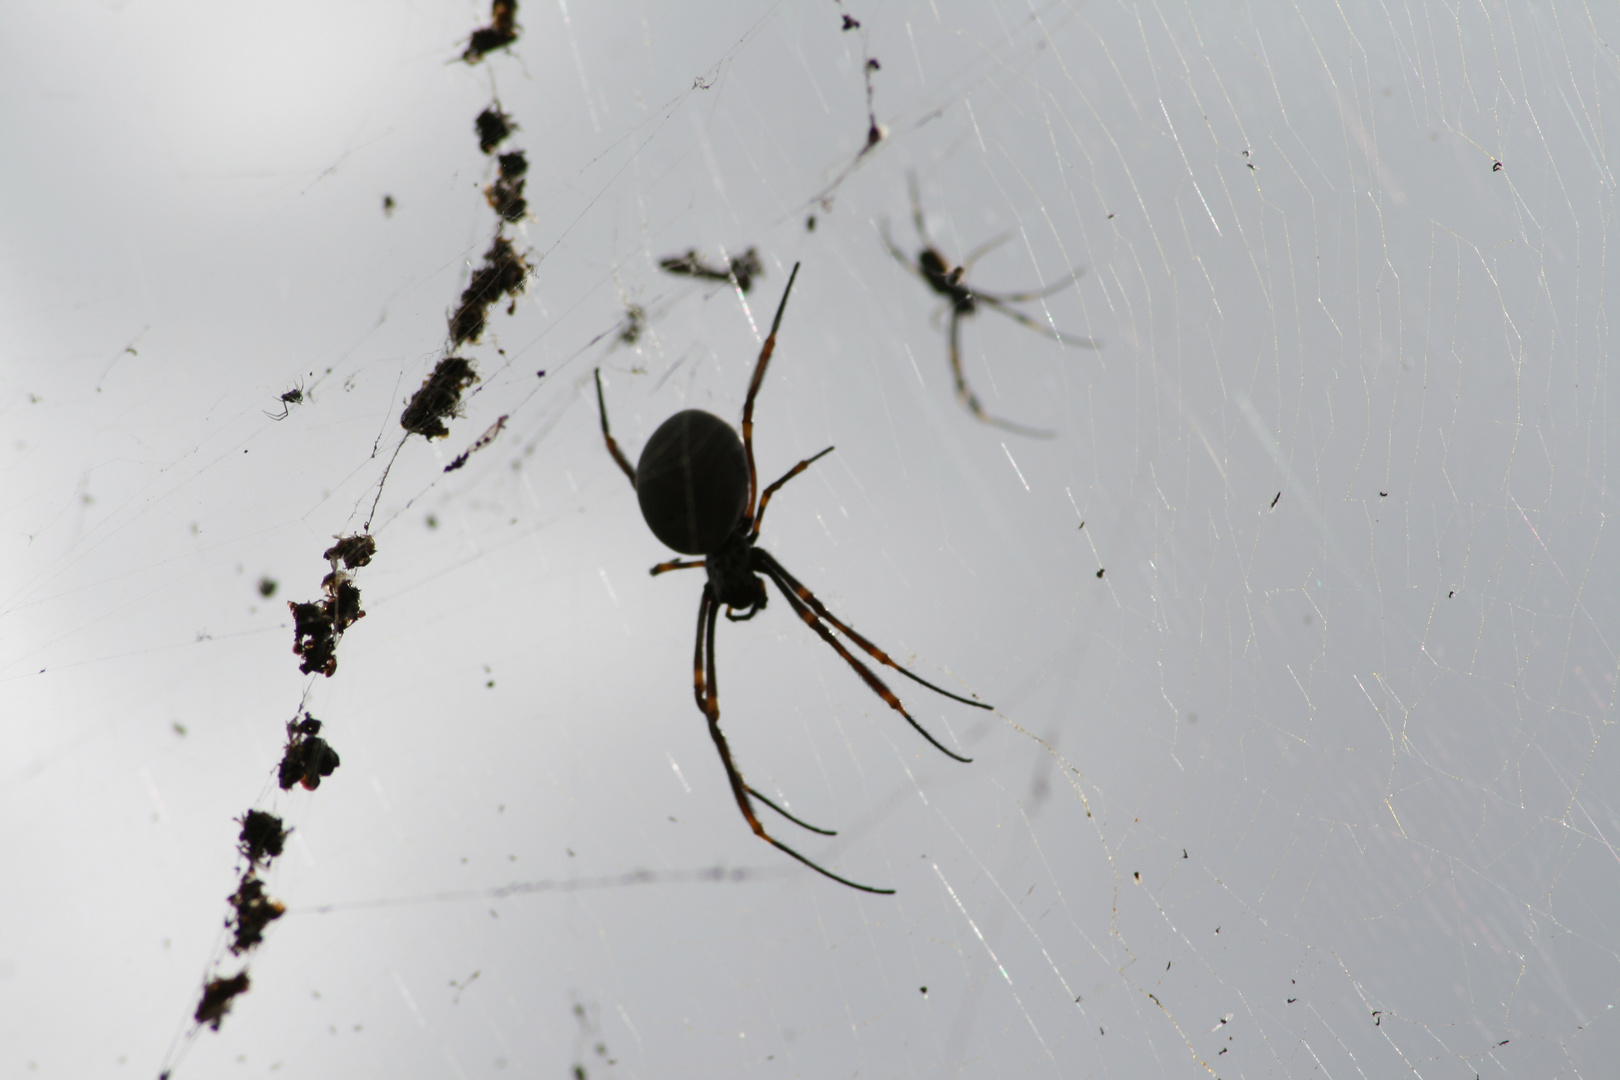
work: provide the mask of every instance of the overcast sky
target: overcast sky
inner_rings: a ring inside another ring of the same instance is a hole
[[[0,7],[0,866],[0,1074],[247,1076],[939,1076],[1605,1076],[1620,1050],[1620,756],[1613,732],[1620,602],[1608,416],[1620,19],[1611,6],[1064,3],[522,4],[518,44],[472,67],[457,58],[488,9],[462,0],[398,5],[73,3]],[[747,783],[836,838],[766,816],[773,834],[880,897],[828,882],[756,839],[738,813],[690,687],[700,573],[647,576],[666,557],[599,435],[592,375],[599,367],[617,438],[632,458],[668,414],[697,407],[737,423],[755,358],[793,264],[802,265],[754,415],[761,482],[831,444],[837,449],[776,495],[760,542],[830,608],[919,676],[996,706],[985,713],[890,677],[915,719],[970,765],[930,748],[776,597],[755,620],[718,627],[721,721]],[[460,351],[480,375],[444,440],[406,439],[398,414],[447,349],[446,321],[496,232],[473,118],[498,100],[527,156],[527,216],[505,232],[535,267],[527,292]],[[332,677],[300,674],[287,602],[318,600],[333,537],[369,528],[378,545]],[[1051,438],[982,424],[955,397],[945,303],[885,249],[918,255],[909,176],[933,246],[984,293],[1027,293],[1081,271],[1048,297],[962,318],[962,372],[988,412]],[[287,911],[244,958],[223,926],[242,873],[237,817],[271,810],[294,830],[262,881]],[[309,712],[342,760],[315,792],[277,787],[288,722]],[[764,270],[748,291],[660,271],[691,249],[712,266],[753,246]],[[204,982],[248,969],[252,983],[215,1034],[191,1022]]]

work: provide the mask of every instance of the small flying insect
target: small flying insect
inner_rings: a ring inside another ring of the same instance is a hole
[[[763,276],[763,267],[756,247],[750,247],[737,257],[725,259],[722,266],[711,266],[704,262],[696,249],[689,249],[684,255],[663,257],[659,262],[659,268],[667,273],[710,281],[735,284],[744,293],[748,293],[755,278]]]
[[[948,691],[899,666],[887,654],[836,616],[757,542],[766,506],[776,491],[834,448],[827,448],[797,464],[759,493],[752,440],[754,404],[776,344],[776,337],[799,266],[795,266],[753,370],[743,409],[740,440],[729,424],[708,412],[689,408],[670,417],[650,437],[634,469],[611,435],[598,373],[596,379],[601,428],[608,451],[634,487],[645,521],[658,539],[677,552],[702,558],[671,560],[651,567],[651,574],[702,567],[707,575],[698,611],[693,674],[696,704],[705,718],[739,810],[757,836],[813,870],[846,886],[875,894],[895,891],[860,884],[831,872],[770,835],[754,813],[754,799],[798,826],[821,835],[835,835],[798,819],[746,783],[737,768],[719,724],[715,637],[721,607],[729,621],[748,621],[767,606],[766,578],[774,584],[794,613],[850,665],[871,690],[895,710],[936,749],[958,762],[971,760],[944,747],[915,720],[888,686],[833,635],[835,630],[873,660],[951,700],[986,710],[993,706]]]
[[[949,302],[951,312],[948,333],[948,355],[958,400],[980,421],[1021,435],[1050,438],[1055,432],[1020,425],[988,414],[967,382],[963,370],[960,346],[960,325],[962,318],[975,314],[982,303],[1027,328],[1067,346],[1092,349],[1100,348],[1098,340],[1068,334],[1046,326],[1009,305],[1045,298],[1071,285],[1084,271],[1077,267],[1054,283],[1029,291],[1014,293],[990,293],[966,284],[963,279],[976,260],[1007,241],[1011,234],[1000,235],[968,253],[961,266],[952,266],[936,247],[927,232],[916,177],[912,173],[909,184],[914,227],[923,245],[915,260],[900,250],[891,238],[886,220],[880,226],[882,238],[890,254],[903,266]]]

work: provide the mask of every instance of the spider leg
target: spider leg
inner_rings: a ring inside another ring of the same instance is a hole
[[[959,310],[953,310],[948,335],[948,354],[958,400],[976,418],[982,422],[1022,435],[1039,438],[1052,438],[1056,433],[1049,430],[1030,428],[992,416],[984,410],[977,396],[967,385],[961,361],[959,334],[962,315]]]
[[[757,486],[757,476],[752,445],[753,407],[769,362],[774,351],[776,337],[800,264],[796,262],[772,323],[771,330],[762,347],[747,392],[741,425],[748,471],[748,499],[744,516],[750,518],[754,515]]]
[[[758,509],[755,515],[750,533],[752,539],[758,538],[762,520],[769,501],[773,494],[791,479],[801,473],[817,460],[833,451],[834,447],[830,446],[812,457],[802,460],[780,478],[766,488],[760,498]]]
[[[649,572],[651,576],[657,576],[663,573],[675,570],[690,568],[702,568],[706,566],[706,560],[688,560],[676,559],[655,565]]]
[[[611,435],[600,380],[600,373],[598,368],[594,373],[599,409],[601,429],[609,452],[627,477],[634,488],[636,484],[635,472]]]
[[[1084,267],[1076,267],[1063,277],[1037,290],[1014,293],[999,293],[989,294],[974,292],[979,296],[992,296],[997,300],[1004,302],[1025,302],[1044,298],[1065,289],[1084,273]]]
[[[822,829],[809,824],[796,817],[750,786],[745,786],[750,795],[775,811],[780,815],[792,822],[809,831],[822,835],[832,836],[837,835],[835,830]]]
[[[920,200],[920,188],[915,171],[911,169],[908,173],[908,191],[912,212],[914,227],[925,248],[930,248],[934,246],[927,232]]]
[[[819,617],[855,643],[877,661],[895,670],[904,676],[946,697],[964,704],[989,710],[994,708],[990,704],[958,695],[942,688],[900,666],[881,649],[835,616],[800,582],[766,551],[759,552],[775,573],[790,586],[801,601]]]
[[[756,556],[765,556],[759,560],[759,571],[770,577],[799,616],[857,672],[869,688],[903,716],[911,726],[938,750],[957,761],[967,763],[972,760],[953,752],[942,745],[907,712],[904,706],[884,682],[837,640],[781,575],[785,573],[765,551],[755,547]]]
[[[713,626],[713,614],[718,606],[715,602],[712,584],[706,583],[701,596],[698,617],[694,661],[694,690],[697,707],[706,717],[710,717],[711,705],[716,715],[718,711],[717,698],[712,686],[706,686],[705,675],[705,629],[712,642]]]
[[[920,271],[915,261],[901,250],[894,242],[890,234],[887,220],[880,221],[880,235],[890,255],[904,268],[913,275],[926,282],[926,278]]]
[[[988,305],[1001,314],[1044,336],[1069,346],[1093,349],[1100,349],[1100,342],[1095,339],[1071,335],[1055,330],[1008,306],[1006,301],[1011,298],[974,291],[974,298]]]
[[[715,600],[712,585],[706,584],[700,603],[694,675],[699,707],[704,715],[739,809],[755,835],[817,872],[839,883],[861,891],[880,894],[891,894],[895,891],[864,885],[832,873],[771,836],[760,823],[749,800],[751,789],[746,785],[735,766],[726,740],[719,726],[719,717],[714,642],[718,604]],[[767,801],[762,800],[796,823],[805,825]]]
[[[1011,239],[1013,235],[1010,231],[995,237],[976,247],[965,256],[960,268],[964,274],[969,271],[977,260]]]
[[[768,834],[757,824],[757,819],[753,819],[752,823],[756,834],[781,851],[818,873],[834,881],[851,888],[868,893],[883,895],[893,895],[895,890],[891,888],[881,888],[858,883],[829,871]]]

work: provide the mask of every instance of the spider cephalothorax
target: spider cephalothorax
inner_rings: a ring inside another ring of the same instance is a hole
[[[766,607],[768,599],[764,578],[759,576],[754,539],[747,530],[739,527],[722,547],[705,558],[709,586],[715,594],[716,603],[726,606],[726,617],[732,621],[745,621]]]
[[[951,267],[941,254],[931,247],[925,247],[918,255],[915,270],[933,290],[949,299],[954,316],[965,316],[974,314],[978,309],[973,293],[961,283],[966,267]]]
[[[991,706],[949,692],[900,667],[887,654],[835,616],[756,541],[766,508],[775,491],[834,448],[827,448],[798,464],[759,493],[752,444],[753,406],[775,346],[776,334],[798,270],[796,264],[754,369],[743,411],[741,439],[726,422],[702,410],[684,410],[667,419],[652,435],[634,469],[611,436],[598,372],[597,389],[602,432],[609,452],[635,488],[644,517],[655,536],[675,551],[703,558],[671,560],[651,568],[654,575],[678,569],[705,568],[707,575],[699,606],[694,663],[694,690],[698,708],[704,715],[739,808],[755,834],[816,871],[843,884],[869,892],[893,892],[856,883],[828,871],[771,836],[760,823],[751,803],[756,799],[802,827],[824,835],[833,835],[795,817],[742,781],[720,728],[715,655],[716,618],[723,607],[730,621],[746,621],[767,607],[766,579],[775,584],[790,608],[855,670],[865,683],[940,751],[961,762],[970,760],[944,747],[914,720],[891,690],[833,634],[837,632],[877,662],[951,699],[983,709]]]

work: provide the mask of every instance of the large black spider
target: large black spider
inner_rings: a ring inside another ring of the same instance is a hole
[[[705,568],[708,574],[699,605],[694,662],[694,691],[742,815],[756,835],[812,869],[844,885],[875,894],[895,891],[862,885],[832,873],[771,836],[755,816],[751,796],[799,826],[822,835],[836,835],[802,821],[745,783],[735,764],[719,723],[715,652],[717,617],[722,605],[729,621],[747,621],[767,606],[766,578],[773,582],[794,612],[847,662],[867,684],[933,746],[959,762],[971,760],[944,747],[913,718],[888,686],[832,634],[836,630],[877,662],[946,697],[985,710],[991,705],[953,694],[899,666],[888,655],[837,617],[757,542],[765,510],[774,492],[834,448],[827,448],[797,464],[760,494],[756,513],[757,478],[752,443],[754,403],[775,346],[777,332],[799,267],[796,263],[756,363],[743,408],[741,440],[727,423],[706,411],[691,409],[676,413],[653,432],[634,470],[610,433],[598,370],[596,381],[601,426],[607,449],[635,488],[645,520],[655,536],[676,552],[703,558],[670,560],[650,568],[654,576],[676,569]]]
[[[898,248],[889,234],[887,220],[879,226],[885,246],[896,260],[949,302],[951,311],[948,335],[948,354],[958,400],[980,421],[1026,436],[1053,437],[1053,431],[1031,428],[989,415],[967,383],[961,362],[959,332],[961,318],[975,314],[981,302],[1031,330],[1068,346],[1095,349],[1101,346],[1095,339],[1067,334],[1045,325],[1008,305],[1041,299],[1064,289],[1084,271],[1077,267],[1056,282],[1036,290],[1016,293],[990,293],[968,285],[962,279],[976,260],[1008,240],[1012,234],[1001,234],[970,252],[960,266],[951,266],[935,247],[926,230],[915,174],[910,177],[909,186],[913,223],[923,246],[914,261]]]

